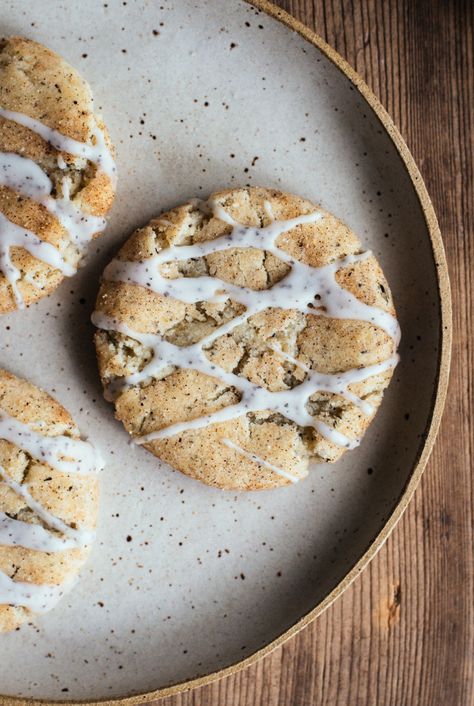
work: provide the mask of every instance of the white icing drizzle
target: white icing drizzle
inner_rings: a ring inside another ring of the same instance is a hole
[[[349,370],[344,372],[332,374],[325,374],[313,371],[305,365],[290,355],[275,346],[270,346],[273,351],[278,355],[304,370],[315,381],[319,392],[324,392],[338,394],[354,404],[368,417],[375,412],[375,408],[365,400],[360,398],[347,389],[349,385],[364,381],[370,377],[382,374],[390,370],[395,368],[399,361],[399,355],[395,354],[389,358],[378,363],[363,367]]]
[[[4,512],[0,512],[0,545],[9,546],[18,546],[39,551],[50,552],[55,552],[64,551],[79,546],[77,542],[73,539],[54,536],[41,525],[26,522],[12,518]]]
[[[63,435],[59,436],[46,436],[34,431],[28,426],[24,424],[17,419],[10,416],[0,409],[0,439],[4,439],[10,442],[40,461],[48,464],[57,470],[66,473],[93,474],[102,468],[103,463],[99,453],[89,442]]]
[[[31,159],[12,153],[0,153],[0,185],[8,187],[44,206],[60,223],[81,253],[92,236],[105,228],[106,222],[104,218],[91,215],[82,211],[70,198],[70,183],[66,177],[62,182],[62,197],[57,199],[51,198],[52,184],[46,173]],[[10,247],[22,247],[38,259],[61,271],[64,276],[73,276],[78,268],[66,262],[58,249],[52,245],[43,241],[34,233],[13,223],[0,213],[0,270],[7,279],[12,289],[18,309],[25,307],[17,285],[22,273],[11,262]],[[38,134],[55,148],[86,159],[96,164],[100,170],[107,174],[115,188],[116,178],[116,168],[102,132],[96,125],[93,130],[95,144],[91,145],[74,140],[24,114],[6,110],[0,108],[0,116],[24,126]],[[67,166],[60,154],[57,165],[62,169]],[[29,277],[28,281],[36,287],[34,280]]]
[[[318,391],[339,394],[356,405],[367,415],[373,414],[373,407],[347,389],[350,385],[387,371],[397,364],[398,356],[394,355],[381,363],[332,375],[315,372],[279,349],[275,351],[306,371],[306,379],[293,389],[280,392],[270,392],[241,377],[218,368],[205,356],[205,348],[252,316],[270,307],[299,310],[306,314],[335,318],[366,321],[384,330],[393,340],[396,348],[401,337],[397,319],[382,309],[365,304],[337,283],[336,272],[371,257],[370,252],[347,256],[322,267],[312,267],[293,258],[277,246],[276,241],[279,235],[301,225],[318,221],[323,216],[319,211],[284,221],[273,221],[265,227],[248,227],[237,223],[217,202],[208,205],[216,217],[232,226],[232,232],[213,240],[188,246],[177,246],[166,249],[148,259],[138,262],[113,261],[105,270],[105,279],[132,283],[187,303],[224,301],[230,298],[246,306],[245,313],[222,325],[196,344],[180,348],[156,334],[146,334],[135,331],[123,323],[97,312],[93,313],[92,322],[100,329],[116,331],[133,338],[152,350],[153,358],[141,371],[123,378],[112,387],[112,392],[117,392],[126,387],[139,384],[147,379],[168,375],[171,369],[187,367],[200,371],[238,389],[242,396],[240,402],[196,419],[174,424],[136,439],[137,443],[144,444],[214,423],[228,421],[249,412],[269,410],[279,413],[302,427],[314,427],[322,436],[338,446],[354,448],[360,441],[346,436],[311,416],[306,409],[308,399]],[[167,279],[160,268],[167,263],[196,258],[237,247],[257,248],[271,253],[291,266],[290,272],[268,290],[258,291],[232,285],[213,277]],[[266,210],[271,215],[271,204],[265,203]]]
[[[52,529],[62,533],[68,540],[68,547],[65,546],[66,540],[61,541],[62,549],[71,547],[84,547],[90,545],[93,541],[96,535],[93,531],[83,528],[74,529],[44,508],[42,504],[32,497],[27,484],[20,484],[7,475],[4,468],[0,464],[0,475],[1,481],[20,497],[24,500],[28,507],[33,510],[44,523]],[[46,533],[51,541],[51,549],[48,542],[41,548],[45,551],[54,551],[53,546],[57,546],[58,538]],[[16,540],[15,544],[21,543]]]
[[[36,613],[42,613],[47,612],[53,608],[64,594],[69,588],[71,582],[64,583],[59,585],[37,584],[26,582],[22,582],[11,579],[6,573],[0,570],[0,604],[24,607]]]
[[[272,471],[294,483],[298,482],[299,478],[278,467],[255,454],[247,451],[242,448],[229,439],[224,438],[220,440],[221,443],[237,452],[240,455]]]
[[[108,176],[115,187],[116,181],[116,167],[112,156],[106,145],[104,135],[95,122],[91,131],[95,144],[89,144],[78,141],[64,135],[58,131],[25,114],[0,108],[0,116],[25,127],[34,132],[56,149],[78,157],[82,157],[95,164]]]
[[[56,217],[67,232],[75,244],[82,247],[89,242],[94,234],[103,230],[107,224],[105,218],[87,214],[79,209],[69,197],[70,182],[65,178],[62,183],[63,197],[55,199],[50,196],[52,189],[52,183],[47,175],[36,162],[28,158],[12,153],[0,153],[0,185],[5,186],[43,205],[52,215]]]
[[[40,203],[51,193],[52,187],[52,183],[47,175],[36,162],[30,159],[11,152],[0,152],[0,185],[8,187]]]
[[[17,286],[21,273],[12,263],[10,252],[11,247],[21,247],[28,251],[33,256],[59,270],[66,276],[72,276],[77,271],[74,267],[64,261],[59,251],[52,245],[40,239],[37,235],[25,228],[19,226],[8,219],[0,212],[0,270],[8,280],[13,291],[18,308],[24,308],[24,303]]]
[[[314,428],[318,431],[321,436],[335,445],[350,450],[355,448],[360,445],[361,439],[353,439],[331,427],[321,420],[317,419],[313,421]]]

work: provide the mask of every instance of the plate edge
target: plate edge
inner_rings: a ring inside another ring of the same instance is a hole
[[[431,414],[424,433],[425,438],[408,480],[395,507],[386,523],[358,561],[326,597],[282,634],[260,649],[242,660],[209,674],[152,691],[114,699],[67,701],[32,699],[0,695],[0,706],[40,706],[95,706],[130,706],[163,698],[200,687],[236,673],[255,663],[301,631],[326,610],[349,586],[369,563],[383,545],[402,516],[418,485],[434,445],[439,428],[447,393],[451,356],[452,334],[452,306],[448,267],[441,234],[434,208],[420,172],[404,139],[388,113],[379,100],[361,77],[342,56],[309,27],[269,0],[242,0],[248,4],[265,13],[297,33],[320,50],[350,81],[370,106],[390,137],[407,170],[421,207],[430,238],[436,272],[440,305],[440,348],[438,360],[437,382],[432,401]]]

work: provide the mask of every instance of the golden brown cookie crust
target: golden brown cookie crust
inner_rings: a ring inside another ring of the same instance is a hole
[[[288,390],[301,383],[305,376],[301,368],[282,360],[271,347],[275,342],[296,360],[313,370],[333,374],[380,363],[394,355],[396,345],[387,332],[369,322],[339,319],[270,307],[215,341],[205,354],[217,366],[215,378],[193,369],[178,368],[120,391],[115,401],[116,416],[134,438],[142,436],[174,424],[206,415],[239,401],[239,391],[219,380],[219,368],[232,372],[272,392]],[[250,454],[256,454],[298,479],[307,475],[309,461],[334,462],[346,451],[311,428],[302,428],[280,414],[263,410],[230,420],[151,441],[144,446],[173,467],[201,481],[220,488],[246,489],[271,488],[288,484],[288,479],[221,442],[225,437]],[[278,236],[277,245],[300,261],[318,268],[363,250],[357,236],[339,219],[297,196],[262,188],[245,188],[213,193],[208,201],[221,206],[236,222],[248,226],[264,226],[269,224],[268,202],[275,220],[287,220],[319,210],[325,216],[316,222],[300,225]],[[242,313],[245,307],[237,302],[188,304],[129,282],[103,280],[95,310],[137,332],[158,334],[181,347],[197,342],[221,324]],[[134,233],[117,254],[120,261],[140,261],[169,246],[205,242],[232,231],[232,226],[191,202],[165,213]],[[228,283],[257,290],[270,288],[288,273],[290,266],[265,250],[264,241],[261,249],[232,248],[189,261],[166,265],[167,277],[213,275]],[[312,416],[353,440],[361,438],[374,415],[393,373],[391,369],[349,386],[349,391],[371,404],[374,413],[367,414],[339,394],[319,392],[311,396],[308,407]],[[95,338],[100,374],[104,387],[144,368],[152,354],[149,348],[123,333],[98,329]],[[396,316],[389,286],[374,256],[339,270],[335,280],[360,301]]]
[[[26,485],[32,497],[51,513],[70,526],[94,529],[96,521],[98,498],[98,484],[96,476],[62,472],[37,459],[7,440],[0,438],[0,464],[10,479]],[[24,424],[46,437],[64,435],[79,439],[79,431],[68,412],[50,395],[28,382],[0,369],[0,411]],[[84,562],[89,552],[89,547],[73,548],[49,553],[17,546],[3,546],[0,540],[0,570],[16,581],[38,584],[58,585],[74,577]],[[0,481],[0,511],[24,522],[45,525],[34,511],[29,508],[24,499]],[[0,605],[0,632],[14,629],[33,616],[30,610],[20,606]]]
[[[11,37],[0,41],[0,108],[24,114],[72,139],[89,144],[93,143],[93,132],[97,126],[103,131],[107,145],[111,148],[109,137],[101,118],[94,113],[92,95],[89,86],[76,70],[53,51],[31,40],[21,37]],[[31,130],[13,121],[0,116],[0,152],[13,153],[29,158],[39,165],[53,183],[53,197],[62,197],[61,180],[66,176],[72,180],[72,200],[86,215],[105,216],[111,207],[114,195],[114,186],[109,176],[92,163],[56,149]],[[6,186],[0,186],[0,212],[16,225],[26,228],[57,248],[66,262],[77,268],[81,255],[73,245],[66,229],[40,204]],[[11,253],[13,265],[21,271],[21,277],[17,286],[24,303],[29,304],[51,293],[63,279],[63,274],[58,270],[36,258],[21,247],[13,247]],[[10,283],[0,271],[0,314],[14,310],[17,306]],[[58,163],[58,158],[65,160],[61,169]]]

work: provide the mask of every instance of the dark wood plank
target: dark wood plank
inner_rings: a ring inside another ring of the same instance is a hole
[[[465,0],[280,0],[276,3],[318,31],[362,75],[395,120],[419,164],[438,213],[450,264],[454,304],[454,353],[450,389],[442,429],[427,470],[414,499],[389,541],[350,589],[316,622],[266,659],[240,673],[202,689],[163,700],[163,706],[403,706],[471,706],[474,702],[474,633],[473,482],[470,471],[474,450],[473,422],[474,320],[472,292],[474,288],[474,184],[473,179],[474,105],[473,4]]]

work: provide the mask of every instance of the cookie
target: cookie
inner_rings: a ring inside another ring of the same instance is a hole
[[[100,374],[108,398],[114,401],[116,415],[136,442],[181,472],[217,488],[246,490],[279,487],[306,477],[310,462],[334,462],[360,442],[379,405],[396,365],[399,330],[389,286],[373,254],[363,249],[356,235],[333,215],[297,196],[262,188],[244,188],[214,193],[207,202],[193,201],[167,212],[133,234],[104,272],[92,322],[98,327],[95,338]]]
[[[90,443],[81,440],[78,429],[68,412],[52,397],[28,382],[0,369],[0,632],[14,629],[33,616],[53,608],[64,593],[71,588],[74,578],[87,557],[93,540],[97,513],[98,491],[97,473],[101,464],[99,456]]]
[[[12,37],[0,41],[0,314],[22,307],[51,293],[64,278],[74,275],[84,255],[88,242],[105,228],[105,216],[112,205],[116,181],[116,171],[109,138],[102,120],[95,112],[90,88],[78,72],[55,53],[40,44],[21,37]]]

